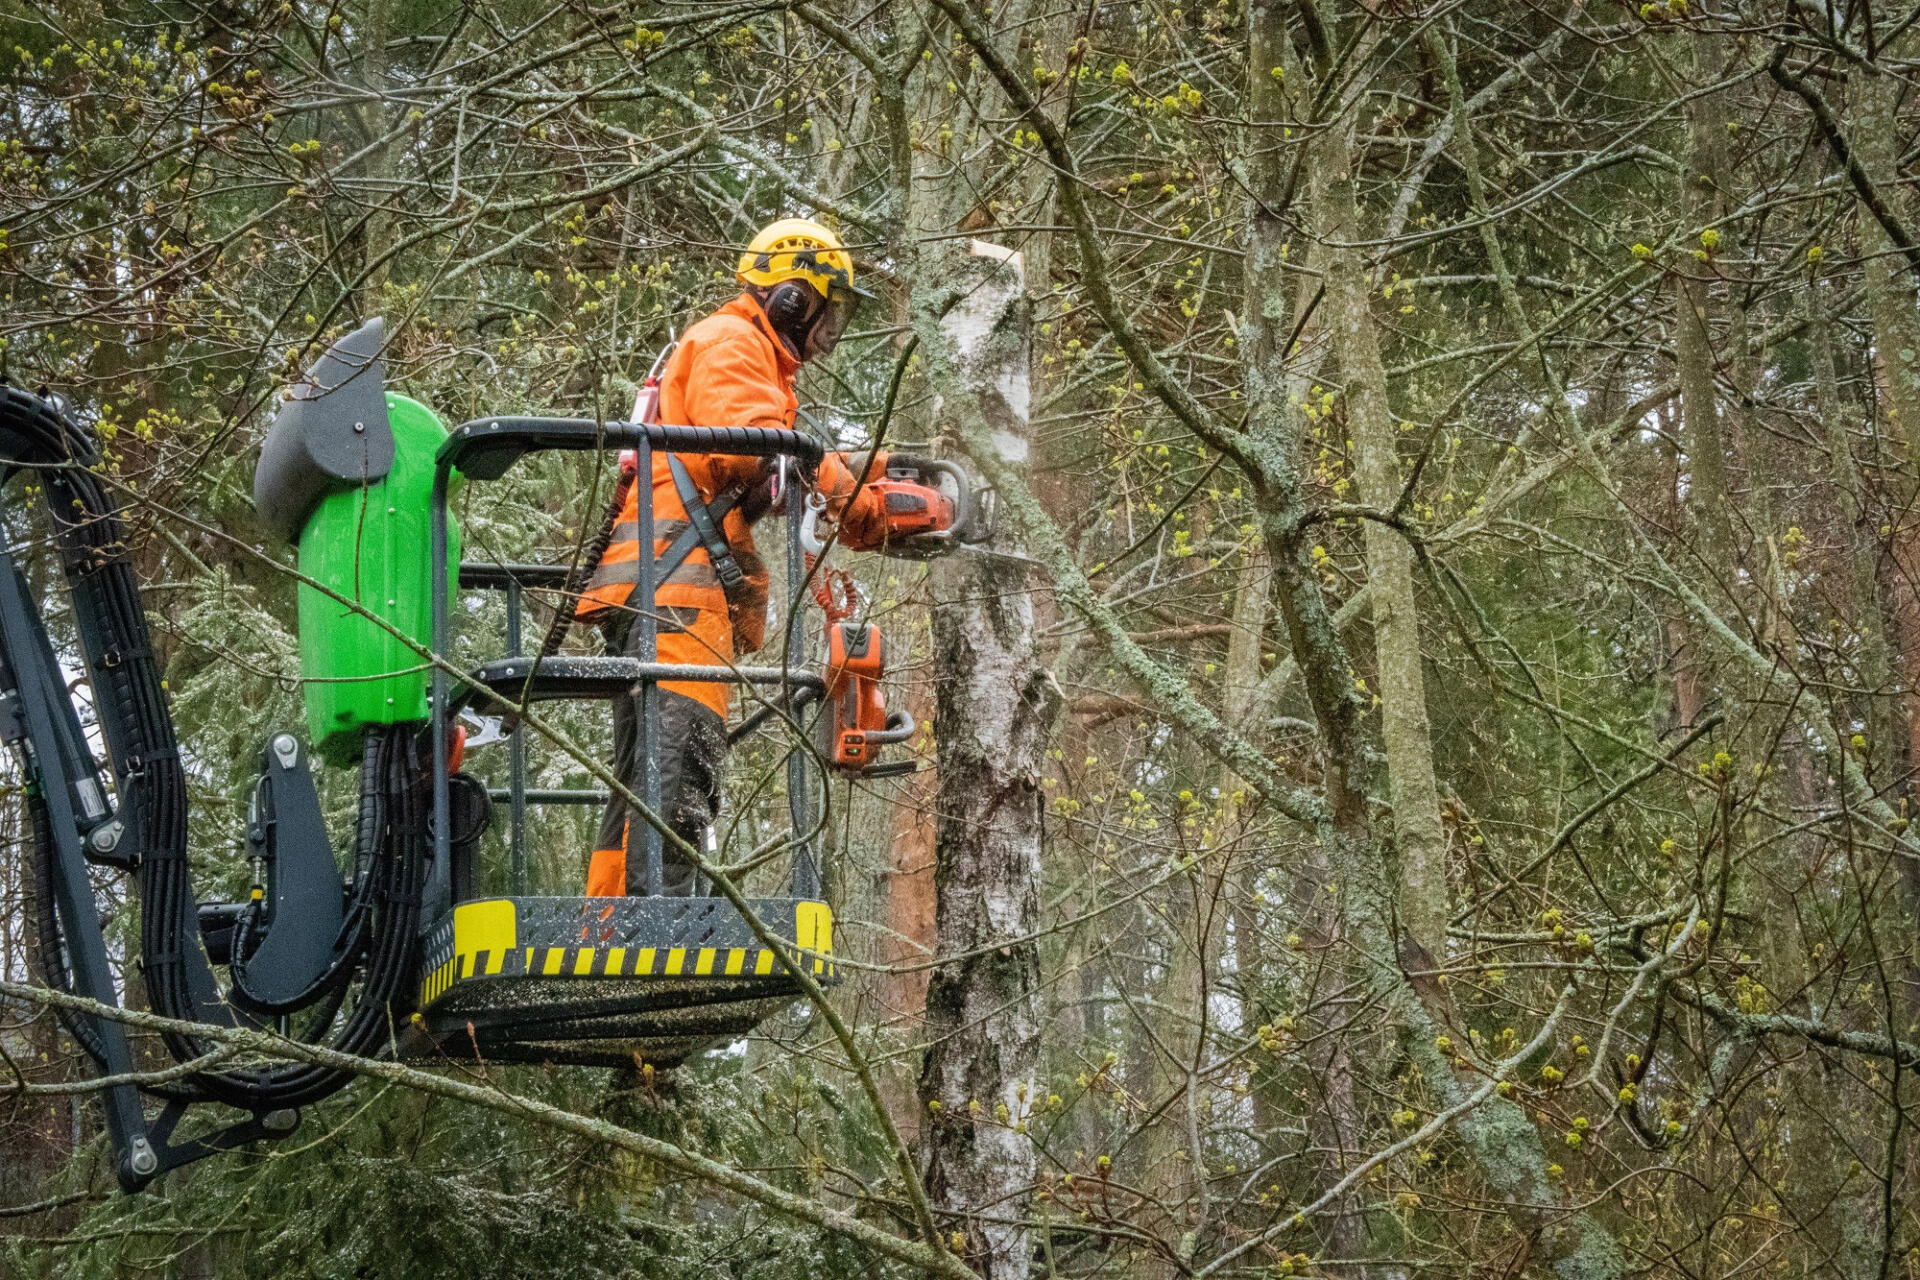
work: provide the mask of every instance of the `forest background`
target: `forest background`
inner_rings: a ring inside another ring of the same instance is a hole
[[[0,1269],[16,1275],[615,1276],[1919,1276],[1920,842],[1908,829],[1920,736],[1919,8],[1854,0],[1436,3],[1407,0],[835,0],[698,4],[315,0],[0,1],[0,366],[13,382],[61,391],[107,446],[192,770],[202,884],[244,885],[238,842],[252,759],[267,731],[299,720],[289,552],[261,532],[246,496],[259,439],[284,386],[336,334],[386,316],[391,381],[453,422],[504,410],[618,417],[668,336],[729,296],[736,249],[775,215],[815,214],[848,238],[879,301],[800,388],[813,417],[850,444],[877,431],[967,461],[996,491],[994,541],[932,565],[848,560],[900,655],[891,690],[922,722],[912,778],[834,786],[828,878],[849,978],[830,998],[857,1034],[843,1043],[805,1006],[673,1074],[492,1068],[478,1101],[435,1096],[428,1076],[360,1081],[277,1148],[206,1163],[139,1198],[114,1195],[75,1048],[30,995],[0,1005]],[[605,476],[577,458],[532,466],[464,501],[467,546],[503,560],[563,560],[597,516]],[[0,813],[0,979],[34,985],[17,776]],[[535,888],[576,893],[591,838],[588,816],[549,812],[532,829]],[[761,840],[773,743],[737,758],[722,860]],[[586,785],[570,756],[540,743],[535,785]],[[551,726],[596,753],[607,731],[591,707]],[[491,652],[499,618],[474,605],[460,656]],[[619,1134],[640,1133],[708,1163],[641,1156]]]

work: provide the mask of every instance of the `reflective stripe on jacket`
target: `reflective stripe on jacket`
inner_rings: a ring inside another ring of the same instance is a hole
[[[660,421],[674,425],[792,427],[798,403],[791,386],[799,364],[776,338],[758,301],[744,293],[686,331],[661,376]],[[725,591],[704,546],[696,545],[679,567],[655,586],[655,604],[661,608],[693,609],[730,619],[730,643],[721,646],[712,623],[688,629],[706,637],[699,654],[690,653],[662,659],[713,663],[756,651],[764,641],[768,578],[744,516],[730,510],[720,529],[746,578],[730,593]],[[611,609],[625,607],[638,578],[638,486],[621,513],[613,538],[582,599],[578,616],[591,621]],[[759,483],[767,464],[760,458],[717,454],[681,454],[680,458],[704,502],[712,502],[719,494]],[[652,458],[654,553],[656,559],[688,526],[687,513],[674,484],[665,452]],[[727,685],[663,685],[692,696],[726,714]]]

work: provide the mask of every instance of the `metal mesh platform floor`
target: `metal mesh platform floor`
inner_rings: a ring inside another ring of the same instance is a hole
[[[640,1060],[666,1067],[717,1041],[737,1037],[804,993],[779,954],[825,983],[833,981],[831,912],[823,902],[788,898],[749,900],[749,906],[780,948],[769,948],[731,904],[722,898],[490,898],[459,904],[436,925],[427,943],[420,1019],[402,1042],[401,1056],[414,1059],[454,1058],[617,1066]]]

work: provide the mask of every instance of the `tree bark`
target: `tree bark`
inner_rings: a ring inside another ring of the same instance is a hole
[[[1817,405],[1827,426],[1829,471],[1846,540],[1845,573],[1850,590],[1851,629],[1859,638],[1856,668],[1865,699],[1864,718],[1868,726],[1869,770],[1884,783],[1894,767],[1891,695],[1893,679],[1877,572],[1880,547],[1869,522],[1871,517],[1851,439],[1851,428],[1859,418],[1854,406],[1843,402],[1838,387],[1824,285],[1817,279],[1808,281],[1806,296],[1810,320],[1808,338],[1813,357]]]
[[[1282,216],[1289,183],[1282,132],[1299,108],[1284,86],[1308,82],[1286,30],[1286,4],[1256,4],[1249,8],[1249,105],[1252,118],[1245,349],[1249,433],[1268,441],[1276,459],[1298,457],[1305,426],[1297,405],[1304,391],[1291,338],[1307,317],[1291,313],[1286,302],[1287,225]],[[1358,705],[1345,655],[1326,611],[1303,529],[1288,522],[1279,537],[1268,536],[1267,559],[1321,734],[1328,801],[1344,845],[1364,849],[1372,840],[1364,797],[1364,747],[1358,731]],[[1334,1030],[1314,1037],[1307,1060],[1316,1092],[1305,1123],[1321,1187],[1335,1185],[1363,1144],[1364,1121],[1356,1085],[1351,1036]],[[1335,876],[1332,841],[1315,839],[1290,870],[1289,907],[1298,934],[1309,952],[1337,957],[1302,994],[1311,1006],[1320,1004],[1320,982],[1336,988],[1351,976],[1343,948],[1344,924],[1339,902],[1322,891]],[[1367,1232],[1358,1197],[1349,1195],[1332,1207],[1326,1241],[1331,1252],[1342,1257],[1365,1256]],[[1330,649],[1341,656],[1337,671],[1311,658]],[[1312,261],[1324,271],[1326,255],[1316,245]],[[1298,501],[1298,476],[1282,473]]]
[[[1863,212],[1859,218],[1863,281],[1871,317],[1877,373],[1889,427],[1906,444],[1909,457],[1920,457],[1920,310],[1916,310],[1913,278],[1881,223]],[[1899,178],[1900,122],[1897,114],[1902,80],[1888,72],[1856,72],[1860,88],[1852,132],[1858,160],[1897,215],[1906,216],[1912,205]],[[1920,533],[1905,519],[1894,521],[1895,587],[1891,604],[1897,621],[1903,691],[1905,695],[1903,753],[1909,761],[1920,760],[1920,578]],[[1911,40],[1901,40],[1883,54],[1910,53]]]
[[[1863,274],[1887,396],[1887,415],[1913,455],[1920,456],[1920,311],[1916,311],[1914,285],[1905,261],[1879,221],[1863,212],[1859,218]],[[1857,158],[1884,198],[1904,220],[1911,204],[1898,170],[1901,122],[1897,113],[1903,79],[1886,71],[1856,73],[1862,88],[1853,133]],[[1904,40],[1882,54],[1911,53],[1911,40]]]
[[[1379,709],[1401,882],[1398,909],[1404,933],[1413,940],[1408,967],[1429,969],[1443,956],[1448,908],[1444,832],[1441,824],[1422,665],[1418,607],[1413,583],[1414,552],[1403,533],[1378,520],[1366,520],[1363,531],[1376,653]],[[1361,240],[1350,139],[1351,117],[1324,130],[1310,159],[1313,215],[1326,294],[1323,304],[1340,363],[1362,500],[1380,511],[1396,506],[1403,483],[1377,328],[1370,310],[1370,285],[1360,249],[1347,247]]]
[[[909,1032],[917,1030],[924,1017],[929,971],[920,967],[933,955],[936,944],[934,878],[936,859],[934,810],[937,784],[931,772],[915,774],[900,795],[892,816],[888,858],[881,895],[881,918],[886,930],[880,949],[880,963],[901,968],[877,980],[874,993],[887,1023]],[[930,685],[916,684],[907,697],[908,710],[918,724],[931,720],[935,705]]]
[[[1683,256],[1675,277],[1675,319],[1673,336],[1685,443],[1690,473],[1686,507],[1699,541],[1697,554],[1708,575],[1719,585],[1722,600],[1733,598],[1735,542],[1730,518],[1725,439],[1717,403],[1716,362],[1712,340],[1711,263]],[[1719,181],[1725,167],[1720,95],[1696,99],[1688,108],[1689,157],[1679,185],[1684,224],[1697,236],[1722,214]],[[1707,253],[1703,240],[1695,243],[1699,253]],[[1715,71],[1710,65],[1701,70],[1710,77]]]
[[[1725,440],[1717,403],[1716,364],[1712,341],[1712,301],[1709,291],[1711,262],[1687,257],[1684,251],[1673,277],[1674,311],[1673,343],[1686,464],[1683,493],[1677,494],[1685,518],[1683,528],[1692,535],[1691,557],[1714,586],[1713,596],[1722,607],[1736,598],[1737,574],[1725,458]],[[1725,171],[1724,131],[1718,111],[1725,105],[1716,96],[1697,99],[1687,106],[1688,152],[1678,191],[1683,223],[1696,236],[1723,211],[1720,184]],[[1705,709],[1713,679],[1703,660],[1704,648],[1693,641],[1692,625],[1682,611],[1669,620],[1669,644],[1673,657],[1679,714],[1675,732],[1685,735]],[[1695,69],[1710,78],[1719,60],[1711,39],[1704,36],[1695,52]],[[1685,252],[1707,254],[1704,241],[1697,239]]]
[[[928,989],[925,1030],[929,1041],[920,1081],[928,1190],[968,1264],[988,1280],[1015,1280],[1030,1273],[1033,1244],[1024,1222],[1038,1157],[1023,1123],[1034,1102],[1042,1020],[1038,943],[1029,936],[1040,925],[1041,780],[1047,742],[1062,699],[1038,648],[1027,564],[1004,556],[965,552],[936,563],[932,573],[939,783],[935,827],[937,937],[949,961],[934,969]],[[948,245],[922,248],[915,319],[944,414],[970,416],[987,429],[1004,462],[1019,466],[1029,449],[1028,398],[1029,320],[1019,260],[977,256],[957,261]],[[965,283],[958,303],[942,318],[930,302],[934,281]]]
[[[382,97],[365,99],[357,114],[366,142],[374,147],[363,163],[364,202],[369,210],[360,233],[361,258],[367,274],[360,291],[360,313],[363,318],[380,313],[391,263],[384,259],[394,222],[386,207],[393,198],[395,144],[383,140],[390,126],[390,114],[383,98],[389,87],[390,62],[388,44],[392,22],[392,0],[372,0],[365,11],[360,38],[358,81],[368,94]]]

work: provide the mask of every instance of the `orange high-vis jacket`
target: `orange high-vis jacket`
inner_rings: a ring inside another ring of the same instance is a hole
[[[797,403],[792,384],[799,365],[773,333],[758,301],[744,293],[686,331],[661,374],[660,422],[673,425],[746,426],[792,429]],[[764,641],[768,575],[756,551],[748,522],[736,509],[725,516],[720,528],[746,578],[728,597],[703,545],[696,545],[679,567],[655,586],[655,604],[659,612],[658,660],[671,663],[724,664],[758,649]],[[592,622],[626,606],[638,579],[638,486],[621,512],[613,537],[581,603],[579,616]],[[764,458],[692,453],[678,455],[704,502],[727,491],[756,484],[763,473]],[[688,526],[687,514],[673,480],[665,451],[652,457],[654,556],[659,557]],[[722,682],[662,683],[661,688],[695,698],[725,716],[730,687]]]

